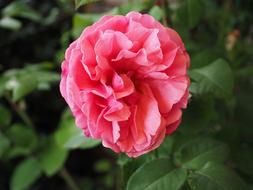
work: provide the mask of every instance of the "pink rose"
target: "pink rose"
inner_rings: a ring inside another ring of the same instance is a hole
[[[104,146],[112,149],[116,152],[124,152],[131,157],[136,157],[157,148],[162,142],[166,134],[170,134],[175,131],[181,120],[182,113],[181,109],[187,106],[189,79],[187,75],[187,70],[189,66],[189,57],[186,51],[183,43],[179,36],[174,30],[164,27],[152,17],[146,14],[141,14],[137,12],[131,12],[124,16],[105,16],[91,26],[87,27],[78,39],[71,44],[67,50],[65,56],[65,60],[62,64],[62,77],[60,85],[60,90],[75,117],[77,126],[81,128],[86,136],[97,139],[101,139]]]

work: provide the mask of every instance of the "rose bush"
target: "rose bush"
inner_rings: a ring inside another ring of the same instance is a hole
[[[173,133],[181,121],[182,113],[181,109],[186,108],[188,96],[189,79],[187,75],[187,69],[190,63],[189,58],[182,41],[177,33],[173,30],[162,25],[149,15],[136,12],[131,12],[124,16],[105,16],[91,26],[87,27],[82,33],[80,37],[70,45],[65,54],[65,59],[62,64],[62,77],[60,85],[60,90],[62,95],[70,107],[73,114],[76,120],[76,125],[82,129],[85,136],[102,140],[103,145],[112,149],[116,152],[124,152],[131,157],[136,157],[157,148],[162,142],[166,134]]]

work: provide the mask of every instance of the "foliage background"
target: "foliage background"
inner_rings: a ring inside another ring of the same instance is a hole
[[[23,190],[31,189],[36,190],[44,189],[99,190],[119,189],[138,190],[146,189],[151,190],[173,190],[182,189],[211,190],[215,189],[224,190],[253,189],[253,126],[253,64],[253,0],[173,0],[99,1],[93,2],[86,0],[45,0],[41,1],[31,0],[5,0],[0,2],[0,50],[1,54],[0,73],[0,189]],[[190,89],[191,93],[188,109],[184,112],[183,121],[175,134],[168,136],[159,149],[136,159],[131,159],[123,155],[118,155],[100,146],[100,142],[89,139],[83,138],[75,125],[71,115],[59,93],[58,87],[61,62],[66,48],[80,33],[84,28],[97,20],[103,14],[125,14],[131,10],[135,10],[151,14],[165,25],[172,27],[181,35],[191,58],[191,67],[189,73],[192,81]]]

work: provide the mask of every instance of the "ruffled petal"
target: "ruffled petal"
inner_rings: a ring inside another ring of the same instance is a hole
[[[160,125],[161,121],[161,116],[158,108],[158,104],[155,98],[154,97],[152,92],[150,88],[147,84],[140,84],[139,86],[139,90],[141,90],[139,97],[139,101],[137,106],[136,109],[136,113],[134,121],[134,125],[132,127],[132,133],[136,144],[140,144],[147,143],[147,141],[150,135],[154,135],[158,129]]]
[[[133,82],[129,78],[126,74],[122,74],[119,76],[120,75],[115,75],[113,82],[114,82],[113,86],[114,88],[114,92],[117,99],[119,99],[127,96],[133,93],[134,93],[135,89]]]
[[[115,103],[111,105],[111,106],[108,110],[104,115],[104,118],[108,121],[123,121],[127,120],[130,116],[131,113],[128,106],[126,104],[118,102],[115,101]]]
[[[168,113],[171,109],[173,105],[180,101],[180,100],[183,96],[188,86],[188,82],[186,77],[178,77],[178,78],[163,80],[153,80],[148,82],[150,82],[150,86],[153,92],[155,97],[158,102],[160,112],[163,113]]]

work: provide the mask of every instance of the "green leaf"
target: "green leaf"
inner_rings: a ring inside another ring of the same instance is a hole
[[[40,166],[47,176],[51,176],[58,172],[63,166],[66,160],[68,155],[68,151],[62,147],[57,144],[53,139],[50,139],[50,141],[48,144],[46,143],[44,148],[42,148],[41,152],[39,155]]]
[[[3,28],[9,29],[11,30],[15,30],[15,31],[20,29],[22,25],[22,24],[19,20],[9,17],[2,17],[4,18],[0,19],[0,27]]]
[[[222,52],[218,51],[217,49],[213,49],[209,48],[210,49],[205,49],[201,51],[196,52],[191,54],[191,64],[190,68],[192,69],[199,68],[206,66],[210,63],[215,61],[218,57],[222,56]]]
[[[1,158],[3,154],[7,151],[10,146],[10,142],[9,139],[0,132],[0,158]]]
[[[60,75],[58,73],[42,71],[37,71],[39,72],[35,72],[36,76],[37,84],[37,89],[40,90],[46,90],[50,89],[50,84],[54,82],[58,82],[60,79]]]
[[[155,0],[135,0],[133,1],[128,1],[128,3],[124,3],[120,6],[117,7],[118,9],[116,13],[114,14],[118,15],[117,14],[121,15],[125,15],[131,11],[143,12],[147,12],[145,11],[152,9],[153,5],[155,8],[154,3],[155,5]],[[159,14],[161,14],[160,12]]]
[[[79,131],[80,131],[77,127],[75,123],[74,118],[71,113],[69,109],[66,109],[63,113],[61,118],[60,123],[58,128],[54,134],[54,137],[56,141],[58,144],[63,146],[71,137]]]
[[[48,26],[57,22],[57,20],[59,17],[60,13],[60,9],[55,7],[56,8],[51,9],[49,14],[48,15],[43,21],[44,22],[40,23],[46,26]]]
[[[136,171],[130,178],[127,184],[127,190],[146,190],[167,189],[171,189],[175,190],[180,189],[180,188],[184,183],[186,179],[187,174],[186,170],[182,169],[174,168],[169,159],[155,159],[157,160],[152,160],[152,161],[143,165],[143,166],[136,170]]]
[[[185,168],[190,169],[198,169],[200,168],[209,161],[222,162],[224,162],[227,158],[229,153],[229,149],[227,145],[218,141],[208,138],[201,137],[187,142],[176,151],[174,157],[175,155],[175,161],[176,165],[180,165]]]
[[[2,12],[4,16],[13,17],[19,16],[20,17],[27,18],[34,21],[39,21],[41,20],[41,16],[38,12],[34,10],[29,6],[23,2],[21,1],[14,1],[14,2],[10,4],[7,7],[6,6]]]
[[[179,133],[175,133],[173,136],[174,141],[173,148],[172,152],[178,152],[181,148],[185,146],[185,144],[189,142],[194,139],[199,138],[199,134],[190,133],[190,134]]]
[[[76,126],[75,123],[74,117],[72,115],[69,109],[68,109],[63,113],[59,127],[56,132],[55,131],[54,137],[59,146],[72,149],[73,148],[81,148],[85,149],[88,148],[92,148],[100,144],[100,141],[89,138],[86,138],[82,133],[81,129]]]
[[[245,146],[245,145],[241,147],[239,146],[235,146],[236,149],[234,151],[232,155],[232,157],[235,162],[237,168],[243,173],[253,178],[253,166],[252,162],[253,154],[253,148],[249,147],[251,146]]]
[[[64,146],[67,148],[72,149],[79,148],[86,149],[93,148],[97,146],[101,143],[101,141],[90,138],[85,137],[81,131],[80,132],[74,135],[66,142]]]
[[[133,159],[133,158],[128,157],[125,153],[121,153],[118,158],[117,162],[121,168],[123,172],[122,171],[123,175],[123,184],[124,188],[125,186],[128,181],[128,180],[133,173],[141,166],[148,161],[152,160],[153,159],[153,155],[151,160],[150,158],[152,154],[146,154],[139,157]]]
[[[15,170],[11,178],[10,189],[13,190],[26,190],[40,177],[41,173],[41,169],[40,169],[38,161],[34,158],[28,158],[20,163],[15,169]]]
[[[10,124],[11,120],[11,114],[9,110],[7,108],[0,104],[0,114],[1,112],[0,117],[0,128],[6,126],[8,126]]]
[[[188,181],[192,189],[197,190],[201,190],[205,189],[206,190],[240,190],[248,190],[248,188],[244,181],[235,173],[227,167],[223,165],[216,163],[212,162],[208,162],[203,168],[194,172],[189,176]]]
[[[175,13],[174,18],[172,18],[175,22],[177,24],[182,27],[184,31],[187,31],[187,29],[191,29],[197,26],[202,19],[204,18],[205,12],[205,7],[202,1],[203,0],[185,0],[187,1],[182,1],[182,2],[179,7],[180,8],[177,8]]]
[[[72,35],[76,38],[79,36],[80,36],[81,33],[84,29],[86,27],[93,24],[94,22],[98,20],[101,16],[100,14],[83,14],[78,13],[74,14],[72,21],[73,23],[72,31]]]
[[[10,129],[6,132],[6,136],[9,138],[12,145],[12,148],[7,150],[5,157],[5,159],[11,159],[18,156],[24,156],[29,154],[37,148],[38,143],[38,139],[37,135],[33,129],[31,128],[29,128],[20,124],[15,124],[10,127]]]
[[[174,140],[171,136],[167,136],[164,140],[162,144],[161,144],[157,150],[158,154],[158,155],[160,158],[165,157],[169,157],[172,151],[173,144]]]
[[[207,66],[190,71],[190,77],[197,82],[194,84],[198,86],[195,87],[195,92],[193,93],[202,94],[206,94],[211,93],[218,97],[225,97],[231,94],[232,93],[233,85],[233,75],[231,69],[228,64],[227,62],[222,59],[219,59]]]
[[[31,150],[30,149],[25,147],[16,146],[14,147],[13,147],[7,150],[5,154],[4,155],[3,159],[8,160],[12,159],[16,157],[25,156],[27,156],[31,154]]]
[[[13,92],[13,101],[15,101],[19,100],[36,89],[37,85],[37,81],[30,75],[25,75],[27,76],[21,76],[17,78],[19,79],[14,79],[10,81],[9,82],[7,85],[13,84],[12,88]]]
[[[155,19],[159,21],[160,20],[162,19],[163,13],[162,9],[158,6],[153,6],[151,10],[150,9],[149,14],[155,18]]]
[[[58,145],[63,146],[66,148],[71,148],[69,149],[77,148],[81,148],[85,149],[88,148],[92,148],[100,144],[100,141],[89,138],[86,138],[83,134],[80,128],[79,128],[75,125],[75,121],[69,109],[68,109],[63,113],[59,127],[55,133],[54,136],[55,139],[58,144]]]
[[[99,0],[75,0],[75,5],[76,9],[80,7],[81,6],[91,3],[98,1]]]
[[[6,134],[11,141],[13,145],[24,148],[30,152],[34,149],[35,149],[38,143],[37,135],[33,129],[31,128],[26,127],[20,124],[16,124],[12,126],[11,126],[9,130],[8,130]]]
[[[49,86],[50,83],[54,82],[59,81],[60,77],[58,73],[53,72],[46,70],[49,68],[44,68],[44,64],[41,65],[43,66],[37,65],[33,66],[28,66],[22,69],[16,69],[8,70],[4,75],[6,81],[5,82],[5,88],[6,90],[10,90],[12,93],[12,97],[13,101],[17,101],[37,89],[45,89],[45,87]]]
[[[134,10],[135,11],[141,12],[143,10],[147,7],[145,4],[145,2],[141,0],[136,0],[134,1],[130,2],[132,3],[126,3],[121,6],[118,7],[118,13],[116,14],[125,15],[129,12]]]
[[[194,28],[200,21],[204,16],[205,10],[204,11],[204,6],[202,0],[187,0],[188,17],[188,20],[189,28]]]

